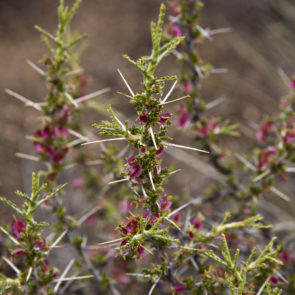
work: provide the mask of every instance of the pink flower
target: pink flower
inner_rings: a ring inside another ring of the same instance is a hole
[[[192,82],[188,80],[186,81],[182,84],[182,91],[186,93],[191,94],[193,92],[194,88],[194,86]]]
[[[259,129],[256,134],[256,137],[259,142],[264,142],[266,138],[269,133],[269,132],[273,131],[273,124],[270,120],[266,120],[266,121],[261,123]]]
[[[136,158],[137,157],[133,156],[128,159],[128,165],[125,170],[125,173],[134,181],[139,181],[135,178],[137,178],[142,174],[143,170],[140,164],[136,162]]]
[[[270,284],[273,286],[279,283],[279,279],[277,277],[273,276],[271,276],[269,280]]]
[[[284,134],[283,139],[284,143],[288,144],[289,143],[293,142],[295,139],[295,128],[292,126],[287,126],[287,128],[286,126],[284,130],[285,136]]]
[[[198,124],[197,123],[197,128],[196,132],[199,137],[203,138],[207,137],[211,132],[215,133],[214,132],[219,129],[220,125],[220,123],[216,121],[210,120],[207,123],[201,122]]]
[[[171,118],[172,118],[172,114],[168,113],[164,114],[160,115],[160,116],[159,120],[160,124],[165,125],[169,122],[170,122]]]
[[[125,234],[136,232],[138,228],[138,222],[136,220],[132,220],[130,221],[129,221],[125,227],[122,227],[121,225],[121,231]]]
[[[159,157],[161,157],[164,151],[164,147],[162,146],[160,146],[156,152],[156,156]]]
[[[192,224],[195,229],[201,229],[203,228],[203,224],[199,217],[195,217],[193,220]]]
[[[179,222],[180,221],[180,217],[181,217],[179,213],[175,213],[172,217],[172,218],[175,222]]]
[[[266,168],[268,165],[270,161],[271,156],[277,154],[277,149],[273,146],[268,146],[266,150],[260,152],[258,156],[258,163],[257,168],[258,170],[262,170]]]
[[[20,221],[16,219],[12,222],[12,231],[14,235],[18,238],[22,238],[21,234],[26,228],[26,226]]]
[[[56,126],[54,129],[54,136],[57,137],[61,137],[59,136],[66,137],[68,136],[68,130],[67,126],[63,125],[58,125],[60,126]]]
[[[279,257],[281,261],[285,264],[289,264],[292,260],[292,258],[289,252],[285,250],[283,251],[282,251]]]
[[[180,105],[178,111],[180,115],[178,119],[177,125],[182,128],[188,127],[187,126],[189,122],[190,118],[190,117],[189,113],[188,113],[183,105]]]
[[[73,186],[76,188],[83,188],[84,186],[84,182],[82,178],[81,177],[77,177],[73,179],[72,182]]]
[[[168,200],[168,197],[163,197],[160,202],[160,207],[161,211],[165,212],[170,209],[171,205],[172,207],[172,202],[169,198]]]
[[[42,153],[43,152],[43,148],[41,144],[39,143],[35,143],[35,151],[38,153]]]
[[[147,114],[145,109],[140,115],[139,117],[140,121],[142,124],[146,124],[148,120]]]
[[[181,12],[181,6],[175,1],[173,2],[171,2],[170,6],[174,14],[177,15]]]
[[[171,34],[173,37],[177,37],[181,36],[182,32],[181,34],[181,30],[179,26],[175,24],[171,24]]]
[[[292,79],[290,83],[290,85],[291,89],[295,90],[295,79]]]
[[[23,255],[24,254],[24,250],[20,248],[16,248],[18,249],[14,249],[12,252],[12,255],[19,256]]]
[[[176,284],[178,285],[174,285],[173,288],[174,292],[176,292],[177,293],[182,291],[186,288],[184,284]]]
[[[80,77],[80,87],[83,88],[84,88],[88,85],[91,80],[91,76],[86,74],[82,75]]]
[[[144,147],[143,147],[138,151],[143,154],[146,152],[146,148]]]
[[[46,241],[43,237],[42,240],[40,240],[36,241],[36,246],[42,251],[47,251],[48,249],[48,245],[47,247]]]

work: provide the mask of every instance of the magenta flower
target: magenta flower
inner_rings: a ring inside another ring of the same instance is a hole
[[[125,170],[126,175],[130,177],[133,182],[140,182],[139,178],[138,180],[137,178],[142,174],[143,170],[140,164],[136,162],[136,158],[137,157],[133,156],[128,159],[128,165]]]
[[[19,256],[23,255],[24,254],[24,250],[20,248],[16,248],[18,249],[14,249],[12,252],[12,255]]]
[[[89,83],[91,80],[91,76],[86,74],[84,74],[80,76],[80,86],[81,88],[85,88]]]
[[[193,83],[189,80],[185,81],[182,85],[182,91],[188,94],[191,94],[193,92],[194,88],[194,87]]]
[[[269,283],[273,286],[279,283],[279,279],[277,277],[273,276],[271,276],[269,280]]]
[[[160,124],[165,125],[169,122],[170,122],[171,118],[172,118],[172,114],[171,113],[168,113],[164,114],[160,115],[160,116],[159,120]]]
[[[291,89],[295,90],[295,79],[292,79],[290,83],[290,85]]]
[[[12,223],[12,231],[14,235],[18,238],[22,238],[21,234],[26,228],[26,226],[19,220],[15,219]]]
[[[188,113],[183,105],[180,105],[178,111],[180,115],[178,119],[177,125],[182,128],[188,127],[187,126],[189,122],[190,118],[190,117],[189,113]]]
[[[268,165],[272,156],[276,154],[277,154],[277,149],[273,146],[268,146],[266,150],[260,152],[258,156],[258,163],[257,168],[258,170],[262,170],[266,168]]]
[[[170,6],[174,14],[177,15],[181,12],[181,6],[175,1],[173,2],[172,3],[171,1]]]
[[[43,152],[43,148],[41,144],[39,143],[35,143],[35,151],[38,153],[42,153]]]
[[[68,130],[67,126],[63,125],[58,125],[60,126],[56,126],[54,129],[54,136],[57,137],[67,137],[68,135]]]
[[[146,124],[148,121],[148,119],[147,114],[145,109],[140,115],[139,117],[140,121],[142,124]]]
[[[156,152],[156,156],[159,157],[161,157],[164,151],[164,146],[160,146]]]
[[[220,123],[216,121],[210,120],[206,123],[201,123],[197,124],[197,128],[196,132],[199,137],[203,138],[207,137],[211,132],[215,133],[214,132],[219,129],[220,125]]]
[[[73,186],[76,188],[83,188],[84,186],[84,182],[82,178],[81,177],[77,177],[73,179],[72,182]]]
[[[180,221],[180,217],[181,217],[179,213],[175,213],[172,217],[172,218],[175,222],[179,222]]]
[[[195,217],[193,220],[192,224],[194,228],[199,230],[203,228],[203,224],[199,217]]]
[[[137,251],[139,258],[143,258],[144,253],[144,249],[141,245],[137,250]]]
[[[283,131],[285,135],[284,134],[283,139],[284,143],[288,144],[289,143],[293,142],[295,139],[295,128],[292,126],[287,126]]]
[[[146,148],[144,147],[143,147],[139,150],[140,152],[140,153],[144,154],[146,152]]]
[[[181,30],[179,26],[175,24],[171,24],[170,31],[171,29],[171,34],[173,37],[177,37],[181,36],[182,32],[181,34]]]
[[[170,209],[172,205],[172,201],[169,199],[167,198],[169,197],[163,197],[160,202],[160,207],[161,211],[165,212]]]
[[[174,285],[173,288],[174,292],[176,292],[177,293],[182,291],[186,288],[184,284],[176,284],[178,285]]]
[[[47,247],[46,241],[43,237],[42,240],[40,240],[36,241],[36,246],[42,251],[47,251],[48,249],[48,245]]]
[[[133,220],[129,221],[125,227],[121,227],[121,231],[125,234],[136,232],[138,228],[138,222],[136,220]]]
[[[292,260],[292,258],[289,252],[285,250],[283,251],[282,251],[279,257],[281,261],[285,264],[289,264]]]
[[[259,128],[259,129],[256,134],[256,138],[260,143],[264,142],[266,138],[271,131],[273,131],[273,123],[269,120],[264,121],[266,122],[262,122]]]

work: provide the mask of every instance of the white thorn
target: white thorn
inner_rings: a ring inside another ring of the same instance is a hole
[[[256,295],[258,295],[262,294],[262,293],[265,288],[265,287],[267,284],[270,278],[270,276],[268,276],[260,288]]]
[[[152,286],[148,294],[148,295],[152,295],[152,294],[160,279],[159,277]]]
[[[110,91],[110,88],[104,88],[106,89],[99,90],[90,94],[83,96],[75,100],[77,103],[81,103],[89,100],[96,97],[109,91]]]
[[[13,242],[17,245],[20,245],[20,243],[8,232],[1,226],[0,225],[0,230],[8,236],[11,240]]]
[[[228,27],[226,28],[222,28],[211,30],[210,31],[210,35],[213,36],[213,35],[227,33],[232,31],[232,28]]]
[[[89,217],[93,215],[101,209],[101,207],[99,206],[97,206],[93,208],[87,212],[83,214],[77,222],[78,225],[80,225],[84,223]]]
[[[67,147],[71,148],[72,147],[77,145],[83,142],[84,141],[86,140],[82,139],[78,138],[78,139],[72,141],[67,144]]]
[[[20,271],[10,260],[5,257],[2,257],[5,262],[18,274],[20,273]]]
[[[172,216],[176,213],[182,210],[191,204],[198,204],[202,202],[203,198],[201,197],[194,199],[186,203],[173,211],[166,216],[169,218]]]
[[[154,134],[151,126],[149,129],[152,139],[155,149],[158,150],[158,149],[155,139]]]
[[[115,118],[120,125],[124,131],[126,131],[126,127],[125,126],[118,118],[118,117],[113,114]]]
[[[68,264],[64,271],[59,279],[56,280],[57,282],[54,288],[54,292],[57,292],[60,285],[62,281],[65,277],[68,272],[72,266],[75,260],[76,259],[72,259]]]
[[[56,283],[60,282],[60,283],[64,281],[79,280],[85,279],[92,278],[95,276],[93,275],[84,275],[84,276],[68,277],[66,277],[54,280],[54,282],[58,282]]]
[[[152,278],[150,277],[152,276],[138,273],[125,273],[125,275],[130,276],[140,277],[147,278]]]
[[[126,140],[126,138],[122,137],[118,138],[115,138],[100,140],[89,142],[88,142],[81,144],[81,145],[85,146],[83,145],[87,145],[97,143],[105,142],[118,141]]]
[[[290,173],[294,173],[295,171],[295,167],[287,167],[285,168],[286,172]]]
[[[215,68],[217,69],[213,69],[209,72],[212,74],[224,74],[228,72],[228,69],[224,68]]]
[[[9,95],[14,97],[22,102],[27,106],[30,106],[34,108],[39,111],[42,111],[41,107],[36,103],[34,103],[34,102],[19,94],[9,89],[5,89],[5,92]]]
[[[86,161],[85,164],[89,166],[99,165],[103,163],[101,160],[92,160],[90,161]]]
[[[70,129],[68,129],[69,133],[74,136],[78,138],[83,139],[85,141],[89,141],[89,139],[78,132],[74,130]]]
[[[145,190],[143,186],[141,186],[142,190],[144,196],[147,197],[146,191]]]
[[[210,153],[207,151],[203,150],[187,146],[185,146],[177,144],[166,142],[164,142],[164,146],[165,145],[178,148],[190,150],[196,151],[204,153]]]
[[[237,153],[235,153],[235,157],[241,162],[249,169],[251,170],[255,170],[255,166],[250,162],[246,160],[243,156]]]
[[[176,80],[165,97],[162,101],[161,104],[164,104],[174,89],[178,81]]]
[[[152,187],[154,191],[156,190],[154,184],[152,176],[152,174],[150,171],[148,172]]]
[[[121,179],[114,181],[108,183],[108,185],[110,185],[114,184],[128,181],[128,180],[124,178],[122,179]]]
[[[76,107],[78,107],[78,104],[69,93],[65,92],[64,93],[64,94],[69,101]]]
[[[266,170],[261,174],[260,174],[253,179],[253,182],[257,182],[264,178],[266,176],[272,172],[268,169]]]
[[[220,97],[212,101],[206,105],[207,109],[210,109],[225,101],[226,98],[223,96]]]
[[[180,100],[182,100],[190,97],[191,96],[187,95],[170,101],[168,101],[164,103],[163,102],[158,105],[165,105],[176,102]]]
[[[117,239],[109,241],[96,244],[96,246],[100,246],[112,244],[121,242],[123,239],[124,238],[121,238]]]
[[[67,234],[68,230],[64,230],[66,231],[62,232],[62,234],[57,238],[53,244],[51,244],[50,248],[54,248],[62,239],[66,234]]]
[[[133,98],[135,95],[131,88],[127,82],[123,75],[119,69],[116,70],[119,72],[119,73],[121,77],[128,89],[132,96]]]
[[[35,156],[30,155],[21,153],[17,153],[15,154],[16,156],[17,157],[30,160],[37,162],[39,162],[39,158]]]
[[[45,72],[34,63],[32,61],[28,60],[27,59],[27,63],[35,70],[40,74],[43,76],[45,76]]]
[[[181,232],[183,232],[179,226],[173,221],[167,217],[163,218],[166,220],[179,230]]]
[[[31,267],[30,266],[26,279],[26,281],[28,281],[32,273],[33,268]]]
[[[277,187],[272,186],[270,189],[271,191],[279,197],[288,202],[290,202],[291,201],[290,197],[285,194],[276,188]]]
[[[65,77],[68,77],[76,74],[81,73],[84,71],[82,68],[77,68],[79,69],[76,69],[67,73],[66,75],[65,73]]]

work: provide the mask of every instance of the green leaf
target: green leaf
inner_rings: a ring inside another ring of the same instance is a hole
[[[22,211],[18,208],[16,204],[9,200],[5,198],[0,196],[0,200],[6,204],[18,213],[23,216],[24,216]]]

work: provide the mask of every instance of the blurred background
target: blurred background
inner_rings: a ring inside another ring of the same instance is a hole
[[[293,0],[206,0],[201,19],[202,27],[211,29],[230,27],[232,31],[215,37],[213,41],[206,41],[201,50],[202,57],[217,68],[226,68],[228,73],[212,75],[204,81],[203,96],[208,102],[222,96],[226,98],[224,102],[212,110],[213,114],[228,118],[241,125],[241,136],[224,142],[229,149],[245,153],[252,148],[255,137],[254,128],[265,115],[274,113],[277,109],[277,100],[289,90],[278,74],[279,67],[290,77],[295,71],[295,4]],[[34,132],[40,124],[36,112],[4,93],[4,88],[9,88],[35,101],[42,101],[47,94],[43,79],[26,62],[27,58],[37,64],[47,51],[45,47],[40,41],[40,35],[34,28],[35,23],[51,32],[56,31],[58,0],[0,0],[0,159],[0,195],[12,198],[16,189],[30,191],[31,171],[35,169],[34,163],[16,157],[15,152],[34,153],[31,143],[26,141],[25,136]],[[112,101],[126,117],[131,110],[127,100],[115,93],[126,89],[115,69],[120,68],[135,91],[140,89],[140,77],[136,69],[121,57],[125,53],[135,59],[150,52],[151,44],[149,32],[149,24],[151,20],[156,20],[161,0],[85,0],[72,24],[72,29],[88,33],[87,45],[81,61],[86,73],[92,76],[89,92],[108,87],[112,90],[99,99],[106,104]],[[193,191],[201,190],[202,179],[208,179],[208,175],[202,175],[201,170],[205,170],[198,163],[191,165],[179,162],[176,167],[184,168],[180,177],[174,177],[173,183],[179,192],[185,187],[190,186]],[[171,57],[162,68],[164,74],[175,74],[178,70],[175,58]],[[191,134],[183,135],[183,130],[176,130],[174,134],[176,142],[189,142]],[[102,119],[93,112],[85,117],[85,123],[89,125]],[[1,220],[6,219],[10,212],[0,204]]]

